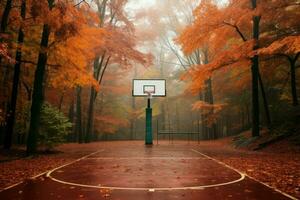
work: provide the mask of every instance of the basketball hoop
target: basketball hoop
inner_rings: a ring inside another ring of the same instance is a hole
[[[134,79],[133,82],[132,95],[135,97],[150,97],[148,98],[157,97],[165,97],[166,95],[166,81],[163,79]]]
[[[146,112],[146,123],[145,132],[146,130],[145,139],[145,144],[148,145],[152,145],[153,143],[152,130],[152,116],[151,99],[154,97],[165,97],[166,95],[166,80],[162,79],[134,79],[133,81],[132,96],[135,97],[147,97],[147,106],[145,110]]]
[[[153,97],[154,91],[148,91],[144,93],[148,94],[147,95],[148,99],[152,99]]]

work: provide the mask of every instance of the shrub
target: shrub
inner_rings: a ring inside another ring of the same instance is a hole
[[[40,131],[38,139],[40,145],[44,147],[46,151],[50,151],[51,150],[57,145],[63,142],[64,142],[64,138],[68,135],[73,124],[69,122],[68,118],[65,117],[63,113],[56,108],[47,103],[45,103],[42,108],[41,115]]]

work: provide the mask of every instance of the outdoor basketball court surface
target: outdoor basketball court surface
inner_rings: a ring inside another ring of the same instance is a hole
[[[242,173],[206,155],[201,152],[201,147],[195,144],[179,143],[171,144],[165,143],[146,148],[142,141],[140,142],[125,143],[119,142],[113,145],[109,145],[110,143],[99,144],[99,149],[69,164],[54,169],[32,181],[15,186],[0,193],[0,199],[6,200],[15,199],[34,200],[47,199],[96,199],[135,200],[151,199],[155,200],[174,199],[240,199],[291,199],[279,191],[270,188],[246,176]]]

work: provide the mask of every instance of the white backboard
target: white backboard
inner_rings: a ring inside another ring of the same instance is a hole
[[[143,97],[148,96],[149,91],[152,95],[154,97],[162,97],[166,96],[166,80],[162,79],[134,79],[133,82],[132,91],[132,95],[136,97]]]

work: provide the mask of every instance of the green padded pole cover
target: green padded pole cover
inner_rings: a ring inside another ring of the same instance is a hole
[[[152,108],[148,108],[150,107],[146,108],[146,128],[145,143],[147,145],[151,145],[153,144],[152,131]]]

